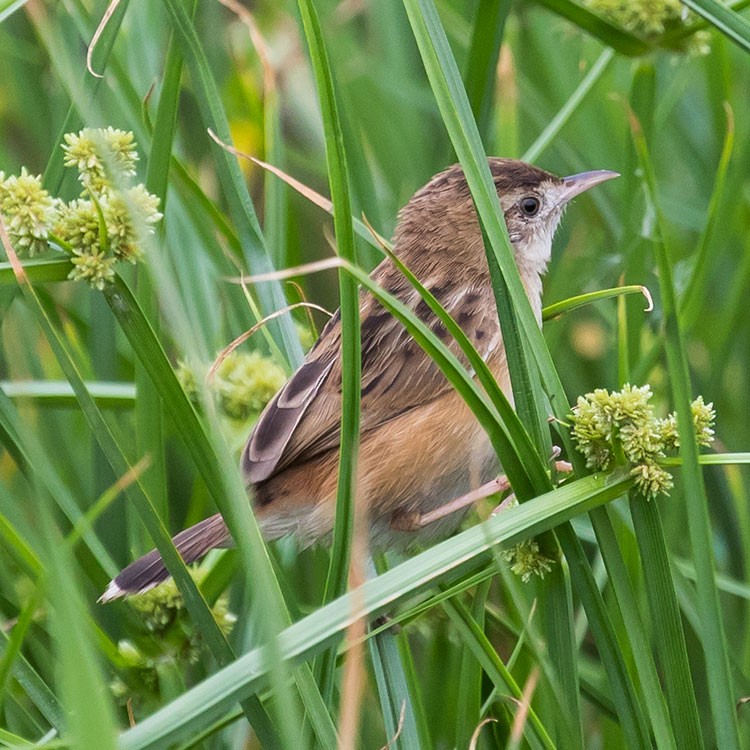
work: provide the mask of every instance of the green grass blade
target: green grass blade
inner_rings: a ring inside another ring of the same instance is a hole
[[[643,172],[648,199],[656,214],[659,235],[654,244],[665,323],[665,344],[673,402],[677,413],[688,527],[696,569],[696,580],[702,627],[702,642],[706,659],[706,670],[717,745],[728,750],[739,747],[738,731],[728,654],[722,614],[715,582],[715,567],[712,545],[712,535],[707,506],[707,497],[703,477],[698,460],[698,453],[691,416],[691,385],[681,325],[678,318],[671,263],[655,175],[647,144],[637,121],[633,118],[632,127],[635,146]]]
[[[325,602],[335,598],[346,590],[349,567],[350,548],[354,524],[353,494],[355,479],[359,432],[359,402],[361,359],[359,308],[359,296],[356,281],[342,270],[339,275],[340,312],[342,324],[342,402],[341,447],[339,458],[339,473],[332,555],[326,589]],[[319,20],[311,0],[300,0],[299,6],[309,47],[323,115],[329,180],[332,200],[335,207],[334,220],[338,254],[349,263],[356,262],[346,159],[333,79]]]
[[[223,143],[231,143],[229,127],[216,84],[203,48],[192,22],[180,0],[164,0],[165,6],[169,11],[176,37],[181,46],[185,63],[190,73],[198,103],[205,126],[211,128]],[[253,273],[264,273],[273,271],[253,205],[235,157],[216,144],[214,149],[218,174],[246,260]],[[289,362],[295,367],[302,361],[302,352],[297,335],[289,315],[284,315],[268,323],[269,329]],[[259,285],[257,290],[265,315],[283,307],[287,304],[277,282]]]
[[[396,750],[405,750],[409,748],[422,746],[414,713],[413,700],[404,669],[395,636],[387,631],[371,638],[368,642],[385,729],[387,742]]]
[[[750,23],[741,15],[715,0],[681,0],[685,5],[694,11],[745,51],[750,53]]]
[[[105,70],[130,1],[122,0],[115,9],[100,37],[92,56],[92,67],[101,74]],[[52,151],[43,175],[43,185],[54,194],[58,192],[63,182],[65,169],[63,162],[64,153],[59,146]],[[81,80],[78,86],[81,92],[81,100],[95,100],[104,81],[104,78],[91,76],[82,64],[79,71]],[[66,133],[78,130],[83,124],[80,113],[76,106],[75,101],[71,101],[67,113],[54,141],[55,144],[61,144]]]
[[[643,711],[643,707],[639,703],[622,656],[622,650],[612,625],[612,621],[597,586],[580,543],[570,524],[565,524],[555,531],[571,568],[571,579],[584,607],[600,658],[607,674],[613,697],[614,707],[621,724],[628,748],[647,748],[651,746],[647,723]]]
[[[511,5],[510,0],[480,0],[476,5],[472,30],[472,35],[465,70],[464,80],[468,98],[479,130],[486,138],[490,130],[492,110],[495,98],[496,76],[500,49]]]
[[[543,321],[551,320],[575,309],[606,299],[618,298],[627,295],[641,293],[646,299],[648,304],[646,309],[650,309],[653,305],[647,288],[640,285],[627,285],[613,288],[600,290],[575,296],[544,307],[542,311]]]
[[[112,706],[107,695],[107,684],[94,647],[94,641],[82,596],[74,578],[75,564],[69,549],[60,542],[46,508],[39,514],[48,544],[48,558],[45,562],[49,586],[47,591],[52,613],[51,629],[55,637],[62,703],[66,713],[64,738],[73,746],[82,750],[115,750],[117,745],[115,724]],[[85,701],[80,700],[80,696],[87,696]]]
[[[642,562],[645,586],[651,612],[651,621],[655,624],[652,635],[660,661],[667,700],[673,720],[672,724],[677,747],[703,748],[703,740],[699,713],[688,659],[688,655],[675,588],[672,580],[668,553],[658,505],[631,493],[630,508]]]
[[[619,605],[619,610],[628,634],[639,684],[643,693],[643,703],[649,716],[657,747],[671,750],[692,745],[677,744],[675,737],[682,737],[680,713],[675,714],[675,723],[670,723],[670,717],[654,659],[649,646],[650,639],[639,614],[638,604],[616,536],[609,509],[600,507],[590,514],[593,527],[612,587]],[[653,618],[651,622],[660,623],[659,618]],[[655,630],[659,630],[662,626],[658,623]],[[702,747],[702,740],[695,747]],[[694,716],[686,720],[689,724]],[[649,569],[648,578],[653,574]]]
[[[185,599],[185,603],[207,643],[220,663],[228,663],[232,657],[232,652],[203,598],[171,541],[170,536],[157,514],[144,488],[137,481],[126,488],[126,493],[134,503],[168,568],[175,579]],[[39,323],[78,399],[82,410],[97,441],[116,476],[124,476],[130,469],[127,459],[87,390],[76,365],[64,341],[53,325],[32,286],[22,282],[22,289],[36,314]],[[118,290],[109,294],[108,301],[116,307],[121,322],[126,319],[131,329],[139,323],[145,323],[145,319],[134,316],[133,311],[139,309],[125,285],[121,284]],[[248,717],[258,732],[273,743],[273,735],[263,708],[256,699],[251,699],[245,706]],[[147,335],[141,340],[144,345],[152,344],[152,353],[161,350],[152,334],[150,340]],[[160,362],[157,356],[151,363],[157,366]],[[180,388],[184,401],[192,408]],[[149,330],[146,325],[141,331]]]
[[[629,56],[638,56],[649,52],[649,46],[639,38],[614,25],[575,2],[568,0],[534,0],[540,5],[554,12],[600,40],[621,54]]]
[[[245,499],[245,491],[241,490],[242,498],[237,501],[228,495],[231,490],[240,492],[238,479],[228,492],[226,477],[232,472],[236,475],[236,469],[225,466],[226,462],[219,459],[215,448],[181,386],[160,344],[132,294],[120,277],[106,297],[117,319],[163,400],[165,411],[172,418],[208,488],[223,514],[244,557],[248,570],[252,570],[255,582],[266,580],[270,587],[256,586],[261,589],[258,602],[269,615],[266,625],[271,633],[275,618],[288,619],[278,584],[270,568],[270,562],[256,522]],[[310,711],[316,716],[321,716],[321,696],[304,684],[302,693],[305,698],[315,702]],[[253,711],[254,722],[263,732],[263,718],[258,704]],[[321,738],[330,741],[335,734],[330,721]],[[274,678],[277,687],[281,687],[285,678],[280,675]],[[231,655],[226,653],[226,661],[231,660]]]
[[[325,603],[340,596],[347,588],[350,572],[352,542],[355,526],[363,533],[362,518],[358,524],[355,515],[354,496],[360,425],[361,347],[358,291],[356,281],[341,270],[339,274],[340,313],[342,326],[341,347],[342,372],[341,397],[341,430],[336,507],[331,556],[323,599]],[[317,13],[311,0],[299,0],[299,7],[312,62],[322,112],[329,182],[334,211],[334,221],[337,249],[341,257],[350,262],[356,261],[346,156],[332,72]],[[322,693],[330,699],[333,689],[336,656],[335,649],[331,649],[320,664],[320,678]],[[363,567],[364,560],[355,558],[354,563]]]
[[[594,63],[563,106],[556,114],[530,147],[526,151],[521,158],[525,161],[534,163],[539,157],[559,136],[560,132],[592,90],[594,86],[601,78],[614,58],[614,50],[606,49]]]
[[[734,116],[728,108],[728,125],[714,181],[714,186],[707,211],[707,220],[694,253],[693,270],[680,301],[680,316],[686,330],[692,329],[704,305],[703,292],[706,287],[706,281],[710,267],[711,240],[719,225],[723,215],[722,204],[724,197],[727,174],[734,148],[735,135]]]
[[[489,640],[460,599],[456,598],[443,602],[443,607],[457,630],[497,689],[504,695],[509,694],[519,702],[522,696],[522,689],[499,657]],[[532,746],[550,749],[557,747],[536,712],[530,707],[524,733]]]
[[[54,282],[66,281],[73,266],[68,258],[51,260],[26,260],[22,266],[31,283]],[[13,285],[17,283],[10,263],[4,262],[0,264],[0,285]]]

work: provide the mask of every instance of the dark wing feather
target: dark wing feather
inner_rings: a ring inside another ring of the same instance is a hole
[[[330,357],[325,359],[306,361],[293,375],[274,398],[267,406],[256,424],[243,453],[242,466],[246,482],[256,484],[268,478],[277,470],[287,444],[334,365],[334,358]]]
[[[341,325],[338,314],[331,319],[305,361],[263,412],[243,453],[243,469],[247,483],[259,484],[294,463],[301,463],[338,446],[340,441],[341,384],[342,378],[340,356]],[[438,368],[398,321],[369,294],[362,294],[360,307],[362,354],[361,431],[371,430],[415,407],[429,402],[444,394],[451,387]],[[454,316],[462,308],[463,327],[480,351],[488,345],[497,344],[497,318],[493,299],[482,300],[472,289],[463,298],[454,287],[450,302]],[[378,281],[408,304],[458,354],[458,349],[439,321],[395,269],[381,268]],[[472,311],[465,310],[468,296]]]

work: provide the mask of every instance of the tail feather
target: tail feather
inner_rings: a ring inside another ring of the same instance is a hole
[[[157,549],[152,551],[130,564],[113,579],[98,601],[105,603],[129,595],[145,592],[167,579],[169,574]],[[213,548],[231,545],[231,537],[224,521],[220,514],[216,514],[177,534],[172,540],[186,564],[192,563],[203,556]]]

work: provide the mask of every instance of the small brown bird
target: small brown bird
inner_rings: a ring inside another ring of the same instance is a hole
[[[367,512],[374,546],[407,546],[415,539],[443,535],[456,527],[465,511],[450,512],[432,523],[420,524],[419,519],[440,516],[436,509],[490,481],[500,468],[491,444],[476,419],[430,358],[372,295],[360,294],[362,357],[361,402],[361,438],[355,499]],[[330,538],[334,522],[341,411],[341,322],[336,312],[301,365],[262,413],[242,453],[241,468],[248,488],[253,490],[255,514],[265,538],[271,540],[294,533],[303,545]],[[401,211],[394,238],[394,252],[447,309],[488,364],[509,400],[512,395],[504,347],[480,229],[468,185],[459,164],[436,175]],[[550,260],[552,239],[566,204],[575,196],[618,174],[610,171],[593,171],[562,178],[520,161],[490,157],[489,165],[501,204],[520,275],[534,313],[541,324],[542,277]],[[443,325],[391,261],[386,259],[371,273],[374,280],[409,307],[460,357],[460,350]],[[156,550],[130,564],[110,584],[101,601],[148,590],[169,576]],[[219,513],[176,535],[174,542],[187,564],[214,548],[231,546],[232,540],[222,517]]]

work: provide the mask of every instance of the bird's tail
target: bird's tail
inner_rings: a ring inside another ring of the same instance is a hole
[[[154,587],[168,578],[169,574],[157,549],[152,551],[130,564],[114,578],[100,598],[100,602],[105,603],[128,595],[142,593]],[[216,514],[177,534],[172,540],[186,565],[200,558],[213,548],[231,545],[231,537],[224,521],[220,514]]]

